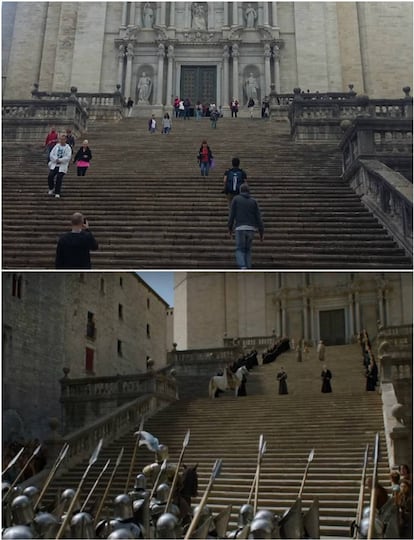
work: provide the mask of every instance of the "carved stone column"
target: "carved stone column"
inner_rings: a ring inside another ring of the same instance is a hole
[[[259,26],[263,26],[263,4],[265,3],[261,2],[258,5],[257,23]]]
[[[278,45],[274,45],[273,50],[274,61],[275,75],[275,80],[274,78],[276,91],[278,94],[281,92],[280,77],[280,49]]]
[[[158,69],[157,94],[157,98],[156,105],[162,105],[163,85],[163,69],[165,53],[165,45],[161,43],[158,46]]]
[[[268,2],[262,2],[263,6],[263,23],[265,26],[269,26],[269,15],[268,6]]]
[[[229,104],[229,49],[227,45],[224,45],[223,50],[223,108],[228,108]]]
[[[126,93],[125,89],[123,86],[123,71],[125,52],[125,47],[122,43],[120,46],[119,44],[118,61],[118,84],[120,84],[124,91],[124,95]]]
[[[243,15],[244,15],[243,11],[243,7],[239,1],[238,4],[238,10],[237,21],[237,25],[244,26],[244,19]]]
[[[351,291],[348,296],[348,312],[349,322],[350,332],[350,336],[352,336],[355,334],[354,315],[354,301],[353,294]]]
[[[264,59],[265,67],[264,71],[265,77],[265,88],[264,95],[268,96],[270,92],[271,78],[271,69],[270,64],[271,52],[271,48],[270,46],[267,42],[264,46]]]
[[[121,25],[122,26],[127,26],[127,2],[123,2],[122,7]]]
[[[131,96],[131,91],[132,69],[132,63],[134,55],[134,47],[132,43],[128,43],[126,53],[127,61],[125,81],[124,95],[127,97]]]
[[[232,13],[232,26],[236,26],[238,23],[238,3],[236,0],[232,5],[233,8]]]
[[[233,87],[232,96],[237,99],[241,104],[243,100],[243,96],[239,94],[239,47],[236,42],[232,47],[233,69]]]
[[[137,8],[137,24],[141,27],[143,26],[142,9],[142,2],[139,2]]]
[[[184,20],[185,22],[184,27],[187,28],[191,28],[191,5],[189,2],[185,2],[184,7],[185,11],[184,12]]]
[[[160,24],[161,26],[165,26],[166,24],[166,4],[165,2],[161,2],[160,5]]]
[[[223,6],[224,12],[224,16],[223,25],[224,27],[228,27],[229,25],[229,20],[228,3],[226,2],[224,2],[224,8]]]
[[[171,27],[175,27],[175,8],[176,2],[171,2],[170,5],[170,19],[169,26]]]
[[[173,101],[172,88],[173,66],[174,56],[174,46],[169,44],[168,49],[168,55],[167,78],[167,88],[166,101],[166,105],[172,105]]]
[[[275,27],[276,27],[278,22],[277,13],[277,2],[273,2],[271,3],[272,13],[272,26]]]

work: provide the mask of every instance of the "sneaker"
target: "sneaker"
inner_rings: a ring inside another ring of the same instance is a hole
[[[60,195],[59,194],[55,194],[55,198],[60,198]]]
[[[54,195],[55,193],[54,189],[48,191],[48,195]]]

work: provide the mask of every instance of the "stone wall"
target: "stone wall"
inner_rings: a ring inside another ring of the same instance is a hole
[[[147,359],[152,358],[156,369],[162,368],[166,363],[167,347],[171,349],[171,343],[167,344],[166,303],[134,273],[3,273],[3,411],[16,411],[23,421],[26,436],[43,436],[48,430],[48,420],[50,416],[60,416],[60,384],[64,367],[70,369],[70,377],[101,376],[145,373],[147,369]],[[86,370],[86,349],[91,349],[93,356],[91,371]],[[94,332],[87,331],[88,312],[94,323]]]

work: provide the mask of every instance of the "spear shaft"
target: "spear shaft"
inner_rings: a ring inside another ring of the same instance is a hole
[[[188,430],[184,439],[181,452],[179,458],[174,475],[173,481],[171,487],[165,508],[164,513],[168,512],[169,507],[171,503],[174,493],[178,477],[179,472],[186,448],[189,442],[190,436],[190,430]]]
[[[355,521],[354,538],[359,539],[359,529],[362,513],[365,489],[365,484],[366,472],[368,460],[369,444],[367,444],[365,449],[364,458],[360,488],[357,510]]]

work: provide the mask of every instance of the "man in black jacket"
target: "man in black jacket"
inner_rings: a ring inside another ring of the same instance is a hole
[[[258,230],[260,238],[263,242],[264,228],[259,207],[255,199],[250,196],[249,187],[247,183],[243,183],[240,187],[240,194],[235,196],[231,204],[228,226],[229,233],[231,238],[234,227],[235,232],[236,246],[236,260],[239,268],[243,270],[251,268],[251,247],[255,231]]]
[[[68,232],[61,236],[58,242],[56,253],[56,258],[55,265],[56,269],[91,269],[90,251],[98,250],[98,243],[90,231],[88,222],[81,213],[77,212],[72,215],[71,221],[72,227],[71,232]]]

